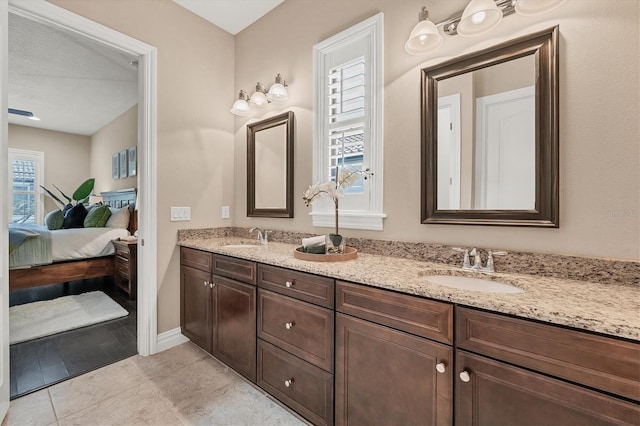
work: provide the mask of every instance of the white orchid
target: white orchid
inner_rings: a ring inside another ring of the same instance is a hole
[[[361,177],[365,179],[373,175],[368,168],[364,170],[358,170],[346,167],[339,170],[337,182],[329,181],[312,185],[306,190],[303,199],[308,207],[310,205],[315,201],[315,199],[326,195],[332,198],[337,208],[338,200],[344,197],[344,189],[348,188],[359,180]]]
[[[305,191],[303,198],[307,206],[313,203],[315,199],[326,195],[332,198],[335,206],[335,233],[330,235],[338,236],[340,240],[335,240],[340,242],[343,238],[339,235],[338,222],[339,217],[338,212],[339,199],[344,198],[344,190],[357,182],[360,178],[367,179],[373,175],[368,167],[364,170],[360,170],[344,167],[336,171],[337,181],[329,181],[312,185]],[[339,242],[333,243],[339,246]]]

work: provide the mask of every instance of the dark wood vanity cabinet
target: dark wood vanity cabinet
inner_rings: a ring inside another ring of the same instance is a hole
[[[255,263],[243,260],[221,256],[188,248],[181,247],[181,329],[183,334],[195,343],[255,383],[256,371],[256,310]]]
[[[258,309],[257,332],[258,339],[257,384],[316,425],[333,425],[334,404],[334,279],[261,264],[258,267]]]
[[[620,340],[467,308],[456,307],[456,362],[455,423],[461,425],[503,425],[578,424],[583,425],[640,424],[640,345]]]
[[[453,348],[445,343],[452,342],[453,305],[338,281],[336,291],[336,409],[336,424],[341,425],[446,425],[452,423],[452,396]],[[425,338],[425,334],[443,343]]]
[[[491,425],[640,424],[640,347],[638,343],[466,307],[366,286],[182,247],[181,252],[181,327],[184,335],[316,425]]]

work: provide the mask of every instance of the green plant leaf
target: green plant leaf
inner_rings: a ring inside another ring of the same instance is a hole
[[[89,197],[92,192],[94,187],[95,179],[91,178],[81,184],[76,190],[73,195],[73,200],[79,201]]]
[[[40,186],[53,200],[57,202],[63,207],[67,204],[61,200],[49,190],[43,186],[41,184]]]
[[[71,203],[72,199],[70,197],[63,193],[63,191],[59,189],[56,185],[51,185],[53,186],[57,189],[68,202],[69,203]],[[65,202],[64,204],[66,204]]]

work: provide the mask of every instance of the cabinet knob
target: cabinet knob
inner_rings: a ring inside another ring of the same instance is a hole
[[[208,281],[204,281],[204,285],[205,287],[209,285]]]
[[[468,383],[470,380],[470,374],[468,371],[464,370],[459,375],[460,378],[463,382]]]
[[[209,287],[212,288],[216,285],[213,283],[209,283]]]
[[[288,322],[286,323],[285,324],[285,328],[288,330],[292,329],[294,325],[294,322]]]
[[[440,373],[445,373],[446,369],[446,367],[445,363],[441,362],[439,363],[437,363],[435,367],[437,372]]]
[[[288,388],[293,384],[294,380],[292,377],[291,379],[287,380],[285,380],[284,385]]]
[[[291,288],[293,285],[293,281],[287,281],[286,280],[285,285],[287,288]]]

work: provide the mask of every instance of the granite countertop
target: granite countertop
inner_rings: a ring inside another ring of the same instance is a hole
[[[180,238],[178,245],[330,277],[343,280],[454,303],[591,331],[633,340],[640,341],[640,288],[632,285],[608,284],[517,274],[469,272],[443,264],[376,255],[359,253],[357,259],[341,262],[316,262],[299,260],[292,255],[296,245],[270,241],[267,246],[257,246],[245,248],[229,248],[223,246],[234,244],[256,244],[256,241],[234,237],[188,237]],[[507,283],[523,289],[525,293],[501,294],[456,289],[431,283],[425,279],[429,275],[454,275],[475,277]]]

